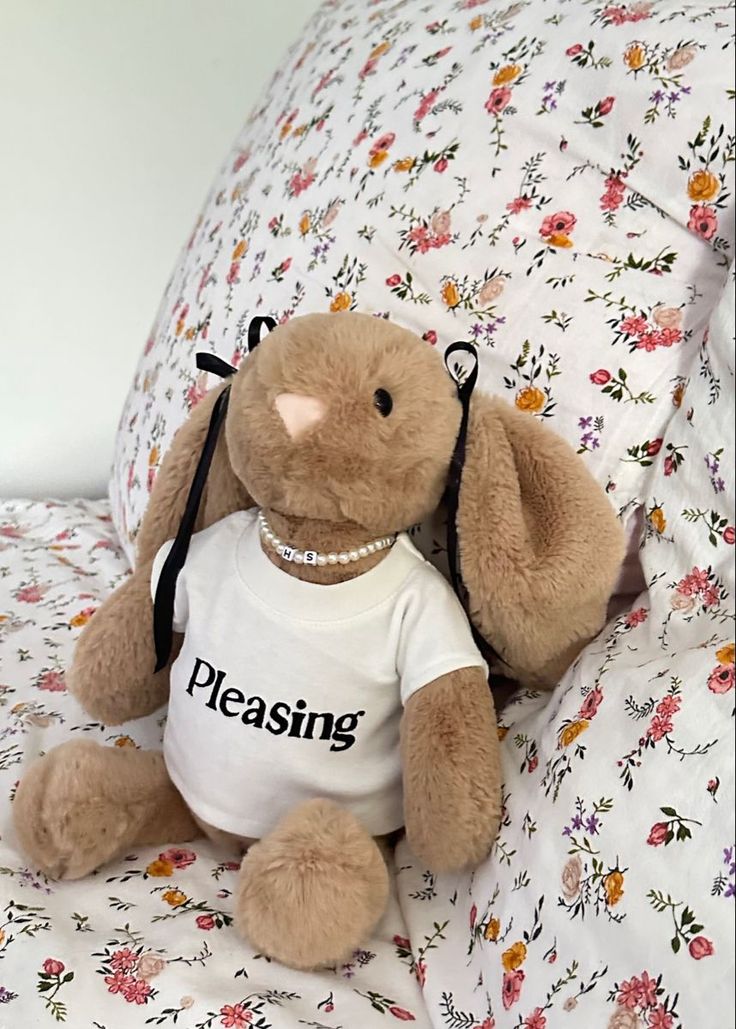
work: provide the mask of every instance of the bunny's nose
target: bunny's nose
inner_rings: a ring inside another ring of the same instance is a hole
[[[282,393],[276,397],[274,403],[277,411],[283,422],[290,437],[294,439],[311,428],[323,418],[326,412],[326,406],[324,402],[312,396],[294,393]]]

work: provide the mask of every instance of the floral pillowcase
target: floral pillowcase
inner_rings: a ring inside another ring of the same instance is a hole
[[[567,437],[624,515],[640,507],[672,413],[683,403],[689,375],[710,376],[706,326],[733,251],[733,109],[725,102],[732,70],[721,56],[722,30],[718,5],[691,7],[671,0],[606,6],[595,3],[437,3],[430,18],[420,0],[388,5],[344,0],[323,5],[275,76],[227,158],[175,268],[129,394],[120,423],[111,487],[115,523],[130,557],[158,467],[175,431],[211,384],[193,363],[196,350],[213,350],[236,365],[245,356],[247,321],[257,313],[283,319],[317,310],[361,310],[393,318],[439,349],[460,338],[473,340],[480,355],[480,384]],[[664,476],[678,475],[688,459],[687,448],[676,440],[665,444]],[[646,513],[648,530],[658,532],[656,507]]]

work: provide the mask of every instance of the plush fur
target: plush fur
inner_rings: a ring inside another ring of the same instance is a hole
[[[225,429],[218,443],[196,527],[200,529],[254,503],[266,509],[274,530],[297,546],[344,550],[425,519],[440,503],[460,419],[460,404],[438,354],[418,337],[382,319],[346,313],[299,317],[273,331],[234,378]],[[299,969],[337,962],[367,937],[383,913],[388,889],[384,841],[373,841],[350,813],[322,799],[299,806],[262,841],[236,840],[195,820],[168,778],[161,755],[76,741],[54,749],[28,770],[13,802],[19,840],[35,864],[54,877],[79,878],[133,845],[185,841],[204,831],[219,841],[248,847],[235,900],[236,923],[261,951]],[[623,552],[621,532],[606,499],[570,448],[530,416],[480,395],[473,400],[459,516],[460,555],[474,621],[500,654],[507,677],[550,686],[601,624]],[[438,679],[410,698],[401,726],[406,830],[418,858],[440,872],[475,864],[488,852],[499,825],[501,769],[492,697],[479,669],[464,669]],[[69,676],[70,688],[91,715],[111,725],[152,712],[168,699],[168,668],[154,675],[150,570],[155,552],[176,533],[219,386],[202,401],[176,435],[158,476],[138,540],[138,565],[132,576],[101,606],[80,637]],[[291,564],[268,554],[284,571],[323,585],[343,581],[383,559],[382,552],[356,566],[307,567]],[[384,419],[372,399],[379,388],[391,393],[394,410]]]

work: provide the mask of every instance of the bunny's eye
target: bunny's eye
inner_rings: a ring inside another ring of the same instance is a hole
[[[390,393],[384,389],[380,388],[375,391],[373,398],[374,405],[383,417],[387,417],[391,413],[393,406],[393,401]]]

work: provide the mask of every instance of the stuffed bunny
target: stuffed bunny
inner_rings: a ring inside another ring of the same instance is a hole
[[[178,634],[173,662],[155,674],[151,599],[185,506],[189,486],[221,387],[211,390],[177,434],[155,484],[139,538],[137,569],[98,611],[78,641],[69,686],[91,716],[111,725],[148,714],[171,699],[163,753],[104,747],[90,741],[65,742],[35,763],[20,782],[13,807],[19,839],[36,864],[52,877],[78,879],[131,846],[187,841],[203,833],[246,847],[235,902],[235,922],[258,950],[298,969],[328,965],[343,959],[367,937],[383,913],[388,893],[386,844],[403,824],[415,854],[437,872],[473,865],[486,856],[497,831],[501,810],[499,744],[486,668],[459,603],[443,578],[424,561],[403,530],[431,516],[442,499],[461,418],[461,403],[439,357],[425,341],[383,319],[347,313],[298,317],[274,330],[233,377],[225,426],[217,442],[189,555],[177,581],[173,625]],[[530,417],[486,396],[472,400],[457,523],[462,571],[474,623],[500,656],[499,669],[523,683],[550,685],[601,625],[622,554],[621,532],[604,495],[569,448]]]

